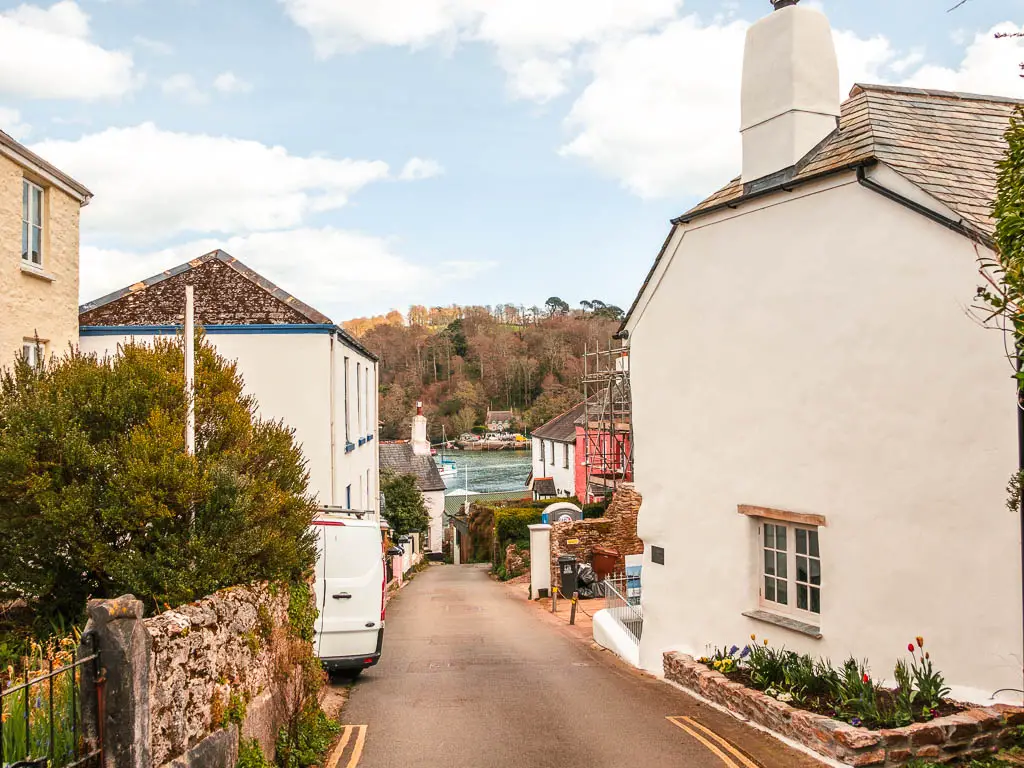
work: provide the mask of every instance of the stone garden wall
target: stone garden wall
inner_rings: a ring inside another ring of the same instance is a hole
[[[913,759],[943,763],[956,757],[985,755],[1014,740],[1016,727],[1024,723],[1024,708],[999,705],[975,709],[902,728],[873,731],[855,727],[831,718],[791,707],[761,692],[747,688],[683,654],[669,652],[664,654],[664,669],[666,678],[699,695],[747,718],[818,753],[850,766],[875,766],[887,768],[905,765]]]
[[[560,555],[569,554],[576,556],[578,562],[592,563],[592,547],[600,545],[616,550],[622,557],[620,568],[624,569],[624,556],[644,553],[644,543],[637,535],[637,520],[642,498],[630,482],[619,487],[603,518],[564,523],[552,523],[551,528],[551,562],[552,584],[560,584],[557,562]]]
[[[150,726],[153,765],[162,766],[183,755],[213,732],[240,719],[242,738],[258,738],[266,754],[272,754],[277,730],[286,718],[281,688],[282,636],[288,625],[289,589],[264,585],[226,589],[197,602],[143,621],[153,643],[149,660]]]
[[[291,592],[287,586],[262,585],[227,589],[189,605],[143,620],[143,604],[130,595],[107,601],[92,601],[81,653],[98,643],[104,675],[106,707],[92,707],[93,699],[83,695],[83,726],[86,736],[104,731],[104,768],[235,768],[240,738],[257,739],[268,756],[273,756],[276,735],[298,703],[299,666],[302,661],[289,627]]]

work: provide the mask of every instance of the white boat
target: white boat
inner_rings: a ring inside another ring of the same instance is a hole
[[[439,457],[435,456],[438,461],[438,467],[441,478],[446,480],[457,476],[458,468],[456,461],[454,459],[446,458],[443,451],[448,447],[448,442],[442,425],[442,433],[443,437],[441,445],[442,451]]]

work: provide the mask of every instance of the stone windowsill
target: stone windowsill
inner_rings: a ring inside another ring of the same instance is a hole
[[[21,272],[29,276],[52,283],[56,280],[56,276],[47,272],[40,268],[22,263],[21,266]]]
[[[754,620],[759,621],[806,635],[815,639],[820,639],[823,637],[820,627],[788,617],[761,610],[743,612],[743,616]]]

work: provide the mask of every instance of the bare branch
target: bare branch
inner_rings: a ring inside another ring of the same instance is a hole
[[[951,12],[957,9],[966,4],[970,0],[959,0],[953,7],[949,8],[947,12]]]

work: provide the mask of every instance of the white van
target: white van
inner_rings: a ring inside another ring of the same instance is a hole
[[[378,663],[381,655],[385,620],[385,579],[383,540],[379,522],[374,514],[326,509],[319,513],[313,524],[318,534],[318,556],[316,568],[315,595],[319,612],[314,640],[315,650],[328,672],[347,670],[356,674]]]

